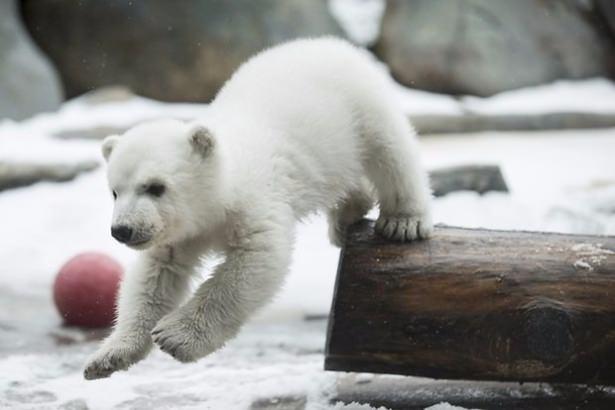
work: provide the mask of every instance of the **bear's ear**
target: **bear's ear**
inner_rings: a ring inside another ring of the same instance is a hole
[[[107,137],[103,140],[101,150],[102,150],[102,154],[105,160],[108,161],[113,149],[119,138],[117,135],[112,135]]]
[[[190,131],[189,137],[191,145],[196,152],[203,157],[207,157],[211,152],[214,148],[215,144],[215,140],[213,135],[210,130],[201,125],[195,125]]]

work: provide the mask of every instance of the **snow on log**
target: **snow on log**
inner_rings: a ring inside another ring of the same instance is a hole
[[[570,235],[546,233],[497,231],[437,226],[433,239],[407,244],[385,241],[374,233],[373,222],[364,220],[351,227],[341,256],[333,304],[329,321],[325,368],[331,370],[402,374],[451,379],[615,384],[615,237]]]

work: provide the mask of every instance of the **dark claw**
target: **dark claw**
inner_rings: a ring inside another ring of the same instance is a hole
[[[169,338],[162,335],[156,335],[158,336],[154,338],[154,342],[159,345],[164,343],[164,342]]]
[[[96,371],[91,369],[87,369],[84,371],[84,375],[85,379],[89,380],[93,380],[107,377],[113,372],[108,368],[104,368]]]

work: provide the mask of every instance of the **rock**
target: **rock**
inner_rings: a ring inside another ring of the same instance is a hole
[[[410,122],[420,135],[472,133],[488,131],[535,131],[548,130],[583,129],[610,128],[615,127],[615,114],[588,113],[582,112],[553,112],[553,113],[497,115],[470,114],[462,115],[410,115]]]
[[[470,94],[486,96],[506,90],[545,83],[561,78],[582,78],[615,75],[615,43],[594,9],[588,8],[580,0],[460,0],[452,3],[446,0],[389,0],[383,21],[381,36],[374,50],[381,59],[388,63],[395,78],[406,85],[422,89],[453,94]]]
[[[293,38],[328,34],[342,36],[342,31],[329,13],[326,0],[294,0],[290,1],[262,0],[211,1],[187,0],[177,3],[166,0],[134,1],[116,0],[81,2],[66,0],[47,1],[23,0],[22,5],[25,22],[35,39],[56,64],[61,74],[67,95],[72,97],[98,87],[117,84],[127,86],[140,95],[161,100],[203,102],[211,99],[223,83],[242,62],[261,49]]]
[[[509,190],[498,165],[468,165],[466,166],[459,166],[435,170],[429,174],[432,191],[435,197],[440,197],[452,192],[459,191],[473,191],[482,194],[493,191],[502,192],[508,192]]]
[[[331,402],[340,401],[349,405],[354,402],[366,403],[374,408],[409,409],[443,409],[456,410],[464,408],[471,409],[584,409],[611,409],[615,404],[615,394],[612,389],[599,386],[587,385],[497,382],[437,380],[387,375],[375,375],[365,384],[362,374],[350,373],[340,373],[336,384],[335,395]],[[436,404],[450,402],[450,406],[435,406]]]
[[[140,410],[163,409],[200,408],[207,408],[202,397],[187,393],[188,394],[172,394],[166,395],[160,391],[146,396],[143,395],[124,401],[113,408],[120,410]]]
[[[0,191],[8,189],[26,186],[42,181],[51,181],[60,182],[72,180],[81,173],[91,171],[97,168],[100,165],[94,161],[86,161],[70,165],[60,164],[38,164],[16,163],[0,162]]]
[[[306,408],[307,398],[304,396],[284,396],[280,397],[277,397],[260,399],[252,403],[249,410],[303,410]]]
[[[23,28],[17,13],[15,0],[0,1],[0,118],[23,119],[39,112],[53,110],[59,106],[63,98],[58,77],[51,65],[36,47]]]
[[[594,0],[594,2],[599,14],[602,16],[609,28],[612,35],[615,36],[615,2],[611,0]]]
[[[59,407],[60,410],[88,410],[89,408],[87,405],[86,401],[83,399],[75,399],[62,403]]]
[[[108,136],[121,134],[126,131],[129,127],[104,126],[98,126],[78,129],[74,129],[59,131],[53,134],[54,137],[67,140],[74,139],[97,140],[101,140]]]

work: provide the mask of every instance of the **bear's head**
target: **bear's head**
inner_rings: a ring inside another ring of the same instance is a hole
[[[102,143],[102,153],[108,163],[107,178],[114,200],[114,207],[111,230],[112,237],[134,249],[145,249],[155,245],[172,244],[198,234],[207,219],[216,218],[219,213],[220,161],[216,142],[210,130],[202,125],[173,120],[159,120],[134,126],[121,136],[109,136]]]

